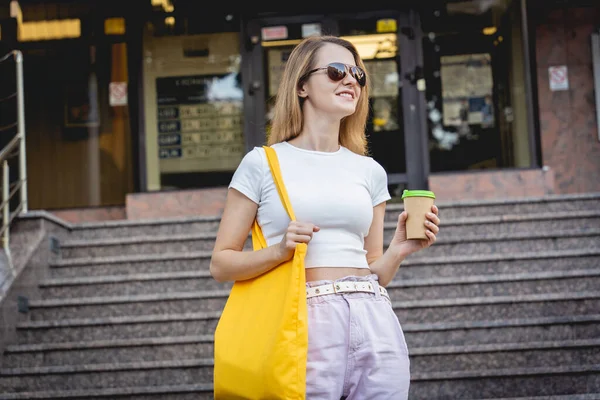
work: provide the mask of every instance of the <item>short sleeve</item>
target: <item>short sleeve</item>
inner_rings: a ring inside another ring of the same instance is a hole
[[[374,207],[382,203],[391,199],[388,188],[388,184],[387,173],[383,167],[375,160],[371,159],[372,160],[371,167],[372,169],[370,191],[372,202]]]
[[[265,169],[263,156],[259,148],[255,147],[252,151],[248,152],[243,158],[235,172],[229,185],[229,187],[237,190],[257,204],[259,204],[261,197],[263,178]]]

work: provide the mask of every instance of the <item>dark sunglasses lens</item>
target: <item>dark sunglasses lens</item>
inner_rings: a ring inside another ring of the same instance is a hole
[[[361,86],[365,86],[366,82],[366,75],[364,71],[359,67],[353,66],[355,67],[351,67],[351,70],[352,74],[357,81]]]
[[[345,66],[342,64],[334,63],[327,65],[327,72],[330,79],[334,81],[338,81],[342,80],[345,76],[346,75]]]

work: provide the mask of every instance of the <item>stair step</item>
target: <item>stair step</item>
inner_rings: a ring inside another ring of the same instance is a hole
[[[91,315],[99,317],[180,313],[189,310],[200,311],[222,311],[230,290],[214,290],[211,291],[177,292],[118,296],[107,296],[61,299],[35,300],[30,301],[29,305],[32,312],[31,316],[32,320],[58,320],[68,318],[84,318]]]
[[[170,384],[195,384],[212,382],[213,366],[212,359],[191,359],[160,361],[144,361],[129,363],[116,363],[52,366],[24,368],[0,369],[0,391],[16,392],[27,391],[90,389],[100,389],[108,387],[131,386],[158,386]]]
[[[61,252],[61,257],[65,259],[91,257],[106,257],[130,254],[170,253],[191,252],[196,252],[201,251],[212,252],[216,237],[215,233],[192,233],[194,234],[136,236],[127,238],[107,238],[88,240],[67,241],[60,244]],[[253,245],[249,236],[245,244],[245,250],[251,250]]]
[[[543,252],[550,251],[576,249],[600,249],[600,230],[596,229],[588,230],[570,230],[545,232],[505,234],[474,235],[452,238],[439,238],[434,245],[422,251],[415,253],[408,257],[412,259],[447,256],[459,256],[465,254],[510,254],[522,252],[535,251]]]
[[[548,271],[580,270],[600,267],[600,249],[577,249],[573,250],[563,250],[544,252],[532,252],[509,255],[488,255],[437,257],[432,259],[410,260],[404,260],[396,276],[397,280],[416,279],[424,279],[432,277],[449,277],[479,275],[497,275],[523,273],[534,273]]]
[[[221,290],[186,292],[170,292],[166,288],[164,292],[135,295],[107,296],[62,299],[32,300],[29,305],[34,311],[34,319],[57,319],[83,317],[88,315],[105,316],[134,315],[162,313],[178,313],[187,309],[202,311],[218,311],[223,309],[230,289]],[[397,300],[425,301],[454,295],[456,297],[485,296],[496,293],[495,296],[513,294],[520,295],[520,290],[533,293],[523,293],[523,295],[543,293],[546,289],[551,294],[555,292],[588,291],[598,288],[595,276],[596,270],[576,271],[579,275],[571,279],[559,277],[575,271],[551,273],[535,273],[530,277],[526,274],[500,277],[504,282],[499,282],[496,277],[480,276],[458,280],[450,278],[440,278],[424,281],[394,283],[390,289]],[[541,275],[548,276],[556,278],[553,282],[547,278],[540,280]],[[429,298],[420,296],[423,291],[428,295],[436,297]],[[525,281],[517,286],[513,283],[518,281]],[[473,284],[466,284],[469,279],[473,279]],[[579,276],[586,276],[590,279],[580,279]],[[416,288],[405,287],[408,285],[417,286]],[[438,283],[445,288],[438,288]],[[422,286],[430,286],[423,290]]]
[[[132,255],[124,255],[108,257],[87,257],[68,259],[54,260],[50,262],[50,273],[53,278],[63,278],[85,276],[100,276],[122,274],[122,275],[133,274],[150,273],[196,271],[209,271],[211,252],[206,251],[200,252],[195,252],[181,253],[163,253]]]
[[[105,296],[134,295],[174,292],[187,292],[203,290],[229,290],[233,283],[220,283],[214,280],[208,271],[179,271],[175,272],[120,275],[48,279],[40,283],[41,292],[44,299],[55,298],[71,298]]]
[[[487,255],[509,259],[517,254],[527,254],[533,252],[551,252],[581,250],[600,250],[600,229],[551,232],[539,232],[534,235],[528,234],[474,236],[449,239],[440,239],[431,247],[408,257],[405,263],[412,261],[427,259],[432,257],[439,258],[438,262],[448,260],[448,257],[460,257],[466,254],[474,254],[480,257]],[[136,264],[168,260],[172,262],[178,260],[203,259],[199,265],[192,265],[196,270],[209,267],[211,252],[199,252],[189,253],[183,258],[180,253],[163,252],[159,254],[97,257],[85,257],[56,261],[51,264],[52,269],[79,266],[97,266],[105,271],[108,267],[102,264]],[[180,261],[178,267],[182,267]]]
[[[213,356],[213,335],[201,335],[200,336],[162,337],[86,341],[55,343],[41,343],[25,345],[14,345],[6,347],[3,362],[3,368],[25,368],[38,366],[100,364],[113,362],[118,363],[126,363],[138,361],[158,361],[191,358],[209,358]]]
[[[158,235],[156,236],[187,234],[198,232],[216,232],[220,221],[220,216],[197,216],[191,217],[162,218],[145,220],[126,220],[112,221],[92,222],[72,225],[71,229],[72,233],[72,237],[83,239],[109,238],[120,237],[126,238],[130,237],[152,235]]]
[[[422,267],[424,276],[454,275],[453,271],[466,270],[465,274],[470,274],[474,271],[499,268],[503,271],[509,268],[518,268],[523,264],[523,272],[528,264],[537,270],[546,270],[551,269],[556,265],[568,268],[569,260],[573,260],[574,266],[584,263],[582,268],[590,265],[595,267],[600,265],[595,257],[600,256],[600,249],[574,249],[539,252],[533,251],[508,254],[483,254],[418,258],[408,258],[402,264],[399,274],[419,274]],[[63,260],[55,260],[50,262],[50,273],[53,278],[64,278],[153,273],[193,271],[208,271],[210,263],[211,252],[192,252],[186,253],[136,255],[95,258],[88,257],[84,258]]]
[[[530,232],[548,232],[565,230],[600,229],[600,209],[598,210],[575,211],[543,213],[539,212],[528,214],[491,215],[450,219],[443,218],[440,225],[441,229],[440,238],[450,238],[470,236],[475,232],[479,235],[488,234],[510,234]],[[384,236],[387,241],[391,240],[397,224],[397,220],[384,222]]]
[[[480,232],[457,236],[444,235],[444,230],[440,232],[437,242],[429,248],[410,256],[411,259],[421,259],[431,257],[460,255],[465,254],[493,254],[504,253],[508,254],[531,251],[554,251],[559,250],[600,248],[600,229],[540,230],[533,232],[518,232],[512,233]],[[152,254],[160,254],[164,257],[168,254],[192,253],[198,256],[199,251],[209,257],[214,246],[214,238],[208,239],[199,239],[199,235],[185,235],[187,236],[152,237],[135,237],[124,243],[117,241],[88,242],[69,247],[62,246],[61,251],[63,262],[54,262],[53,266],[69,266],[87,264],[101,257],[107,260],[124,260],[140,262],[151,257]],[[246,250],[252,250],[251,241],[247,240],[245,246]],[[390,230],[388,241],[391,237],[392,231]]]
[[[479,275],[448,277],[439,277],[420,279],[401,279],[395,278],[387,287],[389,293],[392,300],[405,300],[451,298],[537,294],[546,293],[591,291],[600,289],[600,268],[588,268],[590,269],[559,271],[530,272],[498,275]]]
[[[495,398],[492,400],[600,400],[600,393],[591,393],[589,394],[562,395],[554,396],[546,396],[524,397],[517,397],[519,398],[514,397],[508,398],[504,397],[500,398]],[[490,400],[489,398],[487,399],[476,399],[479,400]]]
[[[482,345],[488,344],[511,343],[557,340],[583,340],[600,338],[600,314],[592,314],[588,315],[570,315],[554,317],[529,318],[525,317],[513,319],[427,323],[407,323],[401,325],[410,351],[417,348],[444,346],[463,346],[476,343]]]
[[[485,297],[478,298],[442,299],[394,302],[394,308],[401,324],[436,322],[450,323],[487,320],[491,318],[498,319],[507,319],[557,317],[572,315],[595,315],[600,308],[600,292],[583,292],[579,293],[561,293],[534,295]],[[18,336],[20,343],[50,342],[54,341],[97,340],[158,335],[156,332],[178,336],[199,335],[213,333],[216,326],[219,311],[200,313],[181,314],[190,309],[197,310],[197,307],[180,307],[178,312],[147,313],[134,316],[130,315],[101,318],[94,313],[84,315],[96,315],[96,319],[84,318],[77,318],[67,313],[71,318],[63,320],[36,320],[19,323],[20,332]],[[95,309],[110,309],[109,314],[119,312],[118,305],[104,304]],[[32,318],[37,318],[40,310],[34,310]],[[144,311],[142,303],[138,303],[138,312]],[[149,332],[136,332],[136,330],[146,330]],[[130,307],[129,303],[124,304]]]
[[[506,343],[518,343],[540,341],[592,340],[600,337],[600,314],[595,315],[570,316],[547,318],[528,318],[509,320],[461,322],[452,323],[406,324],[402,326],[409,349],[411,353],[427,347],[452,346],[464,346],[475,343],[482,345],[496,345]],[[179,354],[185,355],[199,353],[203,358],[213,353],[213,337],[212,334],[205,335],[153,337],[135,337],[127,338],[119,335],[112,339],[100,339],[85,341],[39,343],[7,346],[2,365],[6,367],[18,367],[90,363],[101,363],[107,360],[122,362],[134,361],[130,357],[145,361],[178,358]],[[138,319],[139,329],[131,331],[133,336],[139,333],[156,334],[156,332]],[[186,322],[189,327],[202,321],[190,319]],[[88,321],[88,326],[99,326],[99,320]],[[71,326],[82,327],[84,322],[73,321]],[[168,327],[170,322],[163,318],[161,323]],[[104,325],[110,325],[112,321],[105,321]],[[174,319],[181,324],[182,321]]]
[[[463,400],[480,399],[493,399],[511,397],[522,397],[533,400],[543,396],[586,394],[600,392],[600,363],[590,365],[558,366],[527,368],[489,369],[477,371],[451,371],[416,373],[412,374],[409,398],[417,400],[451,400],[459,398]]]
[[[414,380],[437,379],[447,371],[461,370],[459,377],[477,377],[498,375],[498,371],[508,371],[516,365],[521,370],[530,366],[533,370],[540,365],[558,366],[563,365],[587,365],[598,359],[600,339],[591,340],[521,343],[509,343],[462,346],[446,346],[411,349],[411,368]],[[5,368],[0,371],[0,385],[6,376],[34,376],[43,378],[47,375],[60,374],[78,374],[88,372],[126,371],[133,369],[146,369],[180,367],[172,362],[159,362],[142,359],[142,362],[124,363],[114,359],[111,364],[103,364],[91,359],[79,365],[72,365],[17,368]],[[172,338],[168,340],[156,340],[118,341],[112,343],[76,344],[80,347],[93,348],[100,348],[107,345],[118,346],[155,344],[157,351],[161,351],[158,345],[178,342],[197,343],[207,338]],[[62,344],[64,345],[28,346],[32,349],[45,350],[71,346],[75,344]],[[197,358],[188,362],[184,361],[186,366],[197,366],[193,360],[204,360],[203,366],[210,365],[210,360]],[[495,367],[493,371],[486,371],[491,364]]]
[[[573,238],[587,239],[600,236],[600,211],[574,213],[570,220],[553,219],[553,215],[543,214],[529,222],[532,226],[523,231],[524,226],[511,227],[511,219],[521,221],[523,216],[508,216],[506,223],[503,216],[493,217],[464,219],[460,221],[449,221],[449,228],[447,232],[443,222],[436,246],[426,250],[432,253],[436,248],[442,253],[449,251],[439,246],[465,245],[480,246],[485,242],[503,242],[500,246],[506,246],[510,243],[514,249],[514,241],[521,246],[514,251],[523,251],[523,249],[538,249],[533,242],[527,247],[527,241],[550,239],[560,239],[564,241]],[[212,251],[216,237],[215,233],[194,233],[192,234],[164,235],[150,235],[121,238],[117,237],[79,240],[68,240],[61,243],[61,255],[62,259],[83,258],[158,253],[172,253],[204,251]],[[387,224],[384,233],[385,244],[389,243],[394,234],[395,224]],[[252,250],[250,237],[245,243],[245,249]],[[464,227],[461,232],[453,232],[456,225]],[[569,243],[561,248],[574,248],[577,244]],[[489,253],[484,245],[484,250],[480,252],[474,249],[478,254]],[[579,247],[588,248],[587,243],[582,243]],[[555,249],[551,242],[549,247],[543,249]],[[546,225],[539,223],[546,220]]]
[[[164,314],[136,316],[93,318],[75,318],[62,320],[30,321],[17,323],[17,340],[19,344],[33,344],[122,339],[174,336],[193,336],[214,334],[220,313],[218,312],[194,312],[179,314]]]
[[[405,276],[396,277],[387,287],[393,300],[429,299],[444,297],[466,297],[473,296],[544,293],[594,290],[600,288],[600,268],[589,268],[580,270],[576,269],[491,275],[478,275],[416,279],[411,279]],[[78,298],[145,295],[160,293],[171,293],[219,290],[229,292],[232,283],[217,283],[207,271],[184,271],[168,273],[80,277],[76,278],[48,279],[40,284],[43,299],[66,299],[74,301]]]
[[[117,246],[127,244],[158,243],[166,241],[173,242],[178,242],[184,240],[203,240],[210,239],[214,240],[216,237],[216,233],[212,232],[196,232],[194,233],[171,234],[165,235],[154,235],[132,236],[123,238],[115,237],[88,239],[68,239],[61,242],[60,246],[62,250],[80,247],[88,247]]]
[[[493,343],[515,341],[528,341],[544,339],[586,339],[599,337],[600,315],[591,313],[587,315],[575,315],[533,318],[520,317],[515,319],[500,320],[464,321],[428,323],[404,323],[403,328],[409,348],[445,344],[464,345],[476,340],[480,343]],[[99,341],[119,339],[151,338],[155,336],[176,336],[213,335],[220,313],[186,313],[188,314],[153,315],[134,317],[73,319],[58,321],[39,321],[23,322],[18,325],[18,338],[20,343],[42,344],[75,341]]]
[[[494,398],[510,396],[526,396],[561,395],[596,392],[600,390],[600,364],[586,365],[527,368],[515,368],[460,371],[413,372],[411,376],[410,399],[454,399],[458,396],[462,399],[473,399],[481,397]],[[76,389],[83,386],[87,389],[103,385],[118,385],[121,380],[135,380],[134,384],[147,385],[148,389],[159,386],[167,379],[182,381],[197,379],[194,383],[201,382],[210,382],[210,378],[197,376],[211,371],[210,364],[207,360],[186,360],[177,362],[163,363],[141,363],[100,366],[39,368],[12,372],[17,377],[32,384],[28,387],[20,386],[16,388],[31,391],[45,390],[45,386],[56,384],[53,390],[59,387],[72,386],[68,389]],[[9,384],[11,378],[1,377],[0,384]],[[92,377],[96,377],[96,381],[90,382]],[[68,371],[72,374],[64,376]],[[161,371],[160,375],[154,371]],[[209,385],[201,385],[205,388]]]
[[[483,371],[491,367],[497,369],[518,368],[535,368],[541,366],[581,365],[592,364],[600,360],[600,339],[535,342],[480,344],[461,346],[446,346],[415,348],[410,350],[411,360],[411,370],[419,373],[464,370]]]
[[[440,299],[401,301],[394,302],[393,306],[399,319],[402,324],[410,323],[470,321],[493,319],[511,319],[527,317],[535,318],[568,315],[586,315],[593,314],[600,309],[600,291],[592,292],[566,293],[553,293],[501,296],[492,296],[472,298]]]
[[[0,393],[2,399],[8,400],[61,399],[92,399],[137,400],[213,400],[213,388],[212,384],[191,384],[189,385],[151,386],[131,387],[107,388],[88,390],[44,391],[38,392]]]
[[[467,217],[502,215],[512,214],[555,213],[579,211],[600,210],[600,193],[586,193],[584,194],[554,195],[516,199],[503,199],[450,202],[440,200],[436,203],[444,220]],[[86,239],[109,237],[127,237],[149,235],[164,235],[199,232],[217,232],[220,216],[212,217],[183,217],[146,220],[132,220],[96,222],[70,225],[74,237]],[[386,219],[390,221],[396,221],[399,213],[403,210],[403,203],[398,204],[389,204],[386,208]],[[35,217],[35,213],[30,213],[31,217]]]
[[[205,384],[196,385],[159,386],[157,387],[135,387],[113,388],[94,390],[52,391],[44,392],[36,392],[4,393],[2,398],[7,400],[64,399],[101,399],[108,398],[118,400],[156,400],[160,394],[160,400],[213,400],[213,385]],[[495,398],[492,400],[600,400],[600,393],[591,393],[589,394],[582,394],[550,396],[536,396],[503,398]],[[480,400],[490,400],[490,398],[485,399],[481,398]]]
[[[486,263],[497,262],[525,261],[530,260],[550,260],[565,257],[591,257],[600,255],[600,248],[577,248],[575,249],[556,250],[542,251],[530,251],[506,254],[474,254],[447,256],[442,256],[426,258],[407,258],[402,263],[402,267],[416,267],[425,265],[460,264]]]
[[[194,358],[213,357],[212,336],[202,336],[155,338],[43,344],[12,346],[7,350],[7,358],[4,364],[5,369],[25,369],[45,366],[68,365],[73,366],[91,364],[146,362]],[[412,370],[420,372],[448,369],[486,369],[490,364],[498,368],[506,368],[516,365],[521,366],[587,364],[600,358],[600,339],[590,339],[535,342],[499,343],[456,346],[416,347],[410,349]]]
[[[465,200],[459,201],[447,202],[437,198],[436,203],[440,211],[440,215],[445,219],[451,219],[467,217],[504,215],[513,214],[523,215],[532,214],[543,212],[552,213],[579,211],[600,210],[600,193],[583,193],[585,194],[565,195],[547,195],[540,197],[531,197],[516,199]],[[386,220],[393,221],[397,221],[399,213],[403,211],[403,203],[391,204],[386,205]]]

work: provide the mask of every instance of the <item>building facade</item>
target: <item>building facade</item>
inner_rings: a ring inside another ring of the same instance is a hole
[[[24,53],[27,145],[30,209],[47,209],[70,221],[220,214],[228,183],[243,154],[266,141],[272,106],[283,67],[293,46],[310,34],[332,34],[354,42],[365,62],[371,83],[370,114],[367,126],[370,154],[385,167],[394,202],[404,188],[435,190],[440,201],[472,200],[600,191],[600,145],[595,84],[600,80],[600,46],[597,35],[600,24],[600,5],[592,1],[481,0],[374,3],[356,9],[321,6],[294,12],[228,11],[209,11],[199,2],[188,0],[130,0],[126,6],[115,1],[58,1],[22,0],[0,4],[0,25],[3,50],[19,49]],[[5,110],[1,119],[8,122],[11,113]]]

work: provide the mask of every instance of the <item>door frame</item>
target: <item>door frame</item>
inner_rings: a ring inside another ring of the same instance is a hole
[[[405,147],[406,165],[406,173],[388,173],[388,185],[400,184],[412,189],[428,189],[429,155],[427,144],[427,127],[425,93],[417,88],[423,83],[422,68],[423,63],[422,48],[422,35],[419,12],[415,9],[404,8],[402,9],[384,9],[361,13],[361,17],[396,15],[398,27],[397,34],[400,62],[400,80]],[[296,23],[321,21],[323,32],[337,36],[339,33],[338,20],[351,18],[352,13],[307,13],[301,15],[285,16],[249,17],[242,18],[241,36],[242,72],[242,83],[244,90],[244,134],[247,151],[266,142],[265,123],[266,106],[264,100],[267,87],[264,76],[264,54],[261,44],[261,28],[265,26],[275,26]]]

